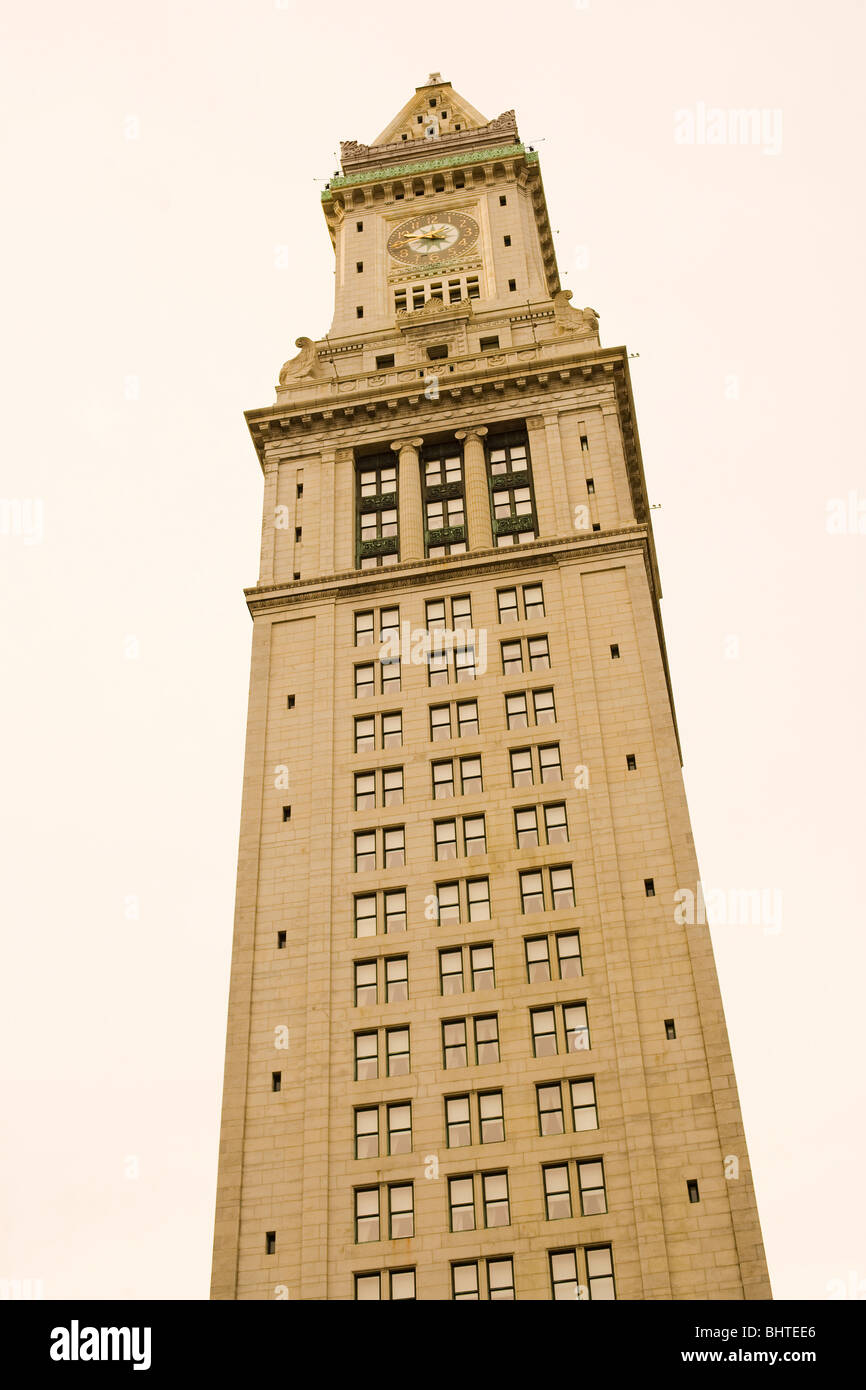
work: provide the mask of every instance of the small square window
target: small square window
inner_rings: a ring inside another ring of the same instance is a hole
[[[509,291],[514,292],[517,288],[517,284],[516,279],[509,279],[508,284]]]
[[[665,1032],[667,1040],[674,1040],[676,1036],[675,1020],[671,1019],[665,1019]]]
[[[287,934],[285,930],[281,930],[277,932],[277,949],[285,949],[287,942]]]
[[[499,335],[493,335],[486,337],[480,339],[479,350],[483,352],[499,349]]]
[[[645,893],[646,897],[651,897],[655,896],[654,880],[652,878],[644,879]]]
[[[294,694],[287,695],[287,708],[292,710],[295,706],[295,700],[296,698]]]
[[[359,319],[363,318],[364,314],[363,306],[356,306],[356,317]]]
[[[687,1186],[688,1194],[690,1203],[695,1204],[700,1202],[699,1186],[697,1180],[687,1180]]]
[[[507,197],[504,195],[499,195],[499,205],[504,207],[507,203]]]
[[[586,482],[586,486],[588,494],[595,494],[594,478],[587,478]]]
[[[610,649],[610,654],[612,659],[616,659],[620,658],[620,650],[618,644],[611,644]]]
[[[592,524],[592,532],[599,532],[601,529],[600,523],[596,522]]]
[[[302,540],[302,527],[295,527],[295,542],[297,543]]]
[[[427,355],[428,359],[433,360],[444,359],[448,357],[448,348],[447,344],[438,344],[427,347]]]
[[[276,1233],[272,1231],[266,1233],[266,1254],[271,1255],[275,1254],[276,1246]]]
[[[377,371],[395,367],[395,358],[394,354],[385,354],[376,357],[375,361]]]
[[[633,754],[626,754],[627,771],[632,771],[636,770],[636,756]]]
[[[296,497],[300,499],[303,495],[303,483],[298,483],[296,486]]]
[[[363,232],[363,221],[357,221],[356,224],[356,232]]]
[[[511,245],[511,235],[505,235],[503,239],[504,241],[504,245],[507,247]]]
[[[272,1092],[279,1092],[281,1089],[281,1072],[277,1071],[272,1073]]]
[[[291,806],[283,806],[282,811],[282,815],[283,823],[291,819]]]
[[[297,572],[293,572],[293,579],[296,580],[300,580],[301,576],[300,571],[295,571]]]
[[[357,261],[356,264],[356,273],[363,273],[363,261]]]

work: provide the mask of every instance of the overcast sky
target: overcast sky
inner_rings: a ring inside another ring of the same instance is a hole
[[[696,843],[705,885],[781,893],[782,930],[720,925],[713,934],[775,1295],[821,1299],[864,1280],[863,849],[866,490],[859,409],[863,377],[863,3],[792,0],[595,0],[415,5],[204,0],[44,2],[3,17],[2,150],[4,169],[2,511],[3,965],[0,983],[0,1279],[41,1279],[45,1297],[207,1297],[251,624],[241,590],[256,580],[262,479],[241,412],[272,403],[277,372],[301,335],[319,337],[331,326],[333,258],[318,198],[342,139],[372,140],[434,69],[489,118],[514,106],[524,140],[537,144],[564,285],[599,312],[604,345],[628,344],[662,577],[664,616]],[[765,116],[759,143],[707,144],[709,113],[749,107]]]

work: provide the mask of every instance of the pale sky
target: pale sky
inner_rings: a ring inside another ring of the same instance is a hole
[[[514,106],[523,139],[537,145],[564,285],[599,312],[604,345],[628,344],[662,578],[664,617],[696,844],[706,886],[782,893],[782,930],[720,925],[713,935],[775,1296],[817,1299],[865,1280],[862,840],[866,488],[858,406],[863,380],[863,2],[640,0],[476,0],[456,6],[204,0],[44,2],[0,19],[4,216],[2,389],[3,797],[3,965],[0,983],[0,1279],[41,1279],[45,1298],[204,1298],[208,1290],[251,624],[241,590],[256,580],[262,480],[241,412],[272,403],[277,372],[299,336],[320,337],[331,324],[333,258],[318,198],[342,139],[371,140],[435,69],[489,119]],[[764,112],[765,145],[679,144],[674,135],[715,108]],[[831,499],[845,499],[846,531],[827,532]]]

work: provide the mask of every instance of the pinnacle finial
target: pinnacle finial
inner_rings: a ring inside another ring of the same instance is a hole
[[[438,72],[433,72],[428,75],[427,85],[435,85],[442,82],[441,74]]]

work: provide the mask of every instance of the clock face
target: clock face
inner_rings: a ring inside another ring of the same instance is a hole
[[[415,265],[453,259],[467,252],[477,242],[479,227],[473,218],[462,212],[446,212],[436,216],[424,212],[403,223],[392,232],[386,245],[391,257],[402,264]]]

